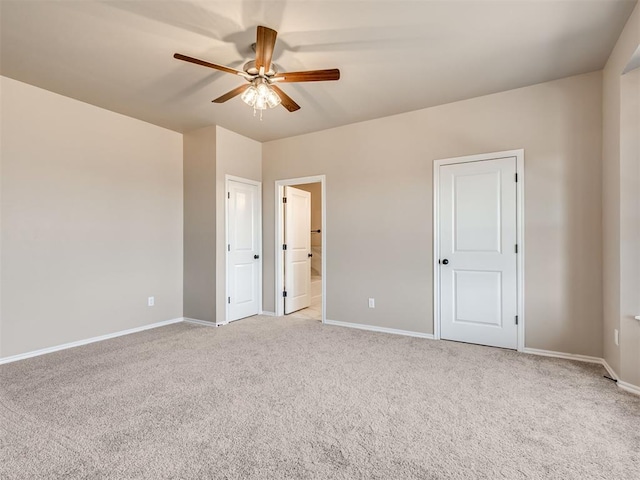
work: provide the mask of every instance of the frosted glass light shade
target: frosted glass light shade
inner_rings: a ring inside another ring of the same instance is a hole
[[[267,103],[269,107],[269,108],[273,108],[277,106],[281,103],[281,99],[279,95],[272,89],[270,89],[268,94],[267,97]]]
[[[259,96],[266,97],[268,94],[270,90],[269,86],[265,83],[258,83],[256,87],[258,95]]]
[[[244,101],[247,105],[251,106],[255,106],[256,100],[258,96],[258,92],[256,88],[252,85],[246,90],[245,90],[241,96],[242,101]]]

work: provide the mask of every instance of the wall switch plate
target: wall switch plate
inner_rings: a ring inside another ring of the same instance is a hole
[[[373,298],[369,298],[368,300],[368,304],[369,308],[375,308],[375,299]]]
[[[153,296],[149,297],[148,298],[148,305],[149,307],[154,306],[155,302],[155,300]]]
[[[614,341],[616,346],[619,346],[619,331],[618,329],[614,329]]]

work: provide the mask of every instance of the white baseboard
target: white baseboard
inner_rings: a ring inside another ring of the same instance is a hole
[[[616,380],[618,380],[618,377],[614,370],[612,369],[605,359],[602,359],[602,364],[607,371],[610,377],[611,377]]]
[[[618,379],[617,384],[619,388],[623,390],[631,393],[636,395],[640,395],[640,387],[626,382],[624,382]]]
[[[183,317],[183,321],[186,323],[190,323],[204,326],[213,327],[219,326],[219,324],[213,322],[196,319],[185,317]]]
[[[267,311],[263,311],[259,314],[261,315],[268,316],[275,316],[275,312]]]
[[[590,363],[594,363],[603,365],[603,359],[598,357],[589,356],[583,355],[552,351],[530,348],[525,347],[522,351],[524,353],[542,356],[557,358],[580,361]]]
[[[433,334],[402,330],[384,327],[380,327],[362,324],[345,322],[327,319],[323,324],[329,325],[345,327],[377,332],[408,336],[429,339],[434,339]]]
[[[524,348],[523,353],[524,353],[557,358],[580,361],[585,362],[599,364],[603,366],[611,377],[616,381],[618,387],[623,390],[640,396],[640,387],[623,381],[619,377],[606,361],[605,359],[601,358],[582,355],[551,351],[528,348]]]
[[[2,358],[0,358],[0,365],[51,353],[62,350],[80,346],[101,341],[118,337],[168,325],[183,322],[183,317],[168,320],[116,332],[108,334],[77,341],[37,350]]]
[[[612,378],[614,378],[617,382],[618,387],[623,390],[631,393],[636,395],[640,395],[640,387],[630,383],[622,381],[613,369],[609,365],[606,360],[602,359],[602,364]]]

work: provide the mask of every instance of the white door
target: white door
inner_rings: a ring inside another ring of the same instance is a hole
[[[286,186],[284,195],[286,199],[285,207],[284,240],[286,247],[284,251],[285,279],[285,315],[310,306],[311,302],[311,286],[310,282],[311,272],[311,244],[310,240],[311,218],[311,193],[290,186]]]
[[[517,288],[516,157],[440,166],[439,200],[440,290],[441,338],[452,340],[513,349],[517,349]]]
[[[228,322],[258,314],[260,307],[260,252],[261,248],[260,229],[260,198],[259,187],[256,185],[228,180],[227,216],[228,221],[227,232],[228,243],[227,250]]]

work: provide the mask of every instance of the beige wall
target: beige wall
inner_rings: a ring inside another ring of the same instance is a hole
[[[321,230],[322,226],[322,184],[318,182],[316,183],[296,185],[293,187],[309,192],[311,195],[311,230]],[[310,237],[312,246],[322,246],[322,234],[313,233]]]
[[[436,159],[521,148],[525,148],[526,347],[597,356],[602,356],[601,138],[602,128],[601,71],[516,90],[263,144],[265,310],[273,310],[274,292],[273,262],[274,182],[279,179],[326,174],[327,241],[325,251],[327,266],[327,318],[426,333],[433,333],[432,294],[432,162]],[[376,297],[376,309],[367,308],[368,297]]]
[[[218,126],[211,126],[184,134],[185,251],[184,316],[188,318],[220,323],[224,322],[226,317],[226,231],[226,187],[225,182],[226,174],[257,181],[261,180],[262,144]]]
[[[621,179],[625,174],[625,167],[621,168],[621,97],[623,93],[621,87],[622,73],[640,44],[640,7],[636,6],[623,31],[603,71],[603,166],[602,172],[603,182],[603,255],[604,265],[603,288],[604,312],[603,347],[604,358],[623,380],[632,383],[631,378],[639,385],[640,365],[632,360],[625,360],[625,365],[621,361],[621,348],[614,344],[614,329],[620,330],[620,344],[627,350],[637,348],[635,334],[626,334],[620,327],[634,328],[634,324],[627,321],[620,323],[623,316],[628,320],[628,313],[624,314],[621,310],[622,292],[622,274],[621,265],[624,260],[621,255],[621,246],[626,240],[621,237],[621,217],[629,202],[634,202],[630,196],[622,196]],[[631,95],[633,86],[628,88],[626,95]],[[625,288],[632,287],[626,284]]]
[[[640,323],[634,317],[640,314],[640,68],[622,76],[621,85],[620,182],[620,304],[620,374],[623,381],[640,386]]]
[[[217,206],[217,246],[216,251],[218,267],[216,271],[217,279],[217,322],[223,322],[226,318],[226,235],[226,175],[230,175],[256,181],[262,181],[262,144],[239,134],[217,126],[216,131],[216,172]]]
[[[1,273],[0,356],[4,357],[137,327],[182,316],[182,138],[179,134],[0,76],[1,104],[1,249],[2,269]],[[147,307],[147,296],[155,296],[156,307]]]
[[[216,126],[211,126],[184,134],[183,162],[184,180],[184,317],[215,322],[216,312],[216,152]]]

